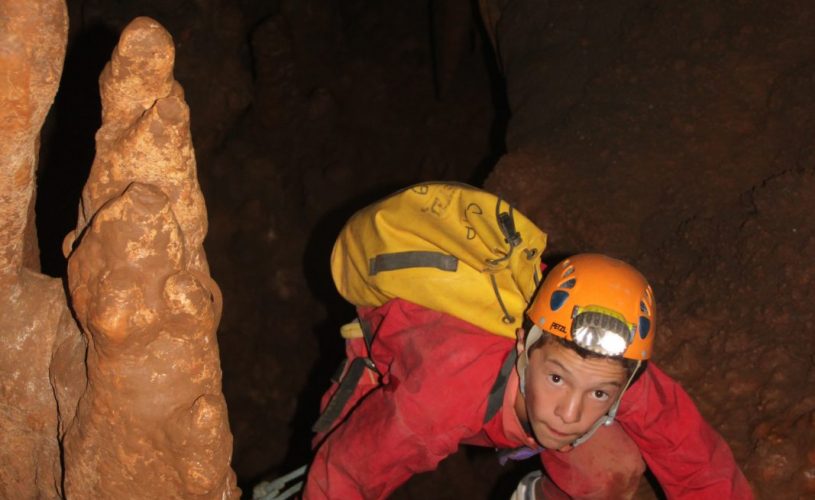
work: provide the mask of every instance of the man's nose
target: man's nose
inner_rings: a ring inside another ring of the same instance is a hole
[[[572,424],[579,421],[582,413],[582,399],[578,393],[571,392],[563,396],[555,407],[555,415],[561,419],[565,424]]]

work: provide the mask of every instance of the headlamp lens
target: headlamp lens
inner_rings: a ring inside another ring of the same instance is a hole
[[[599,311],[587,311],[578,313],[573,322],[572,337],[576,344],[592,352],[607,356],[618,356],[624,353],[626,349],[631,342],[633,329],[624,322],[617,318]]]

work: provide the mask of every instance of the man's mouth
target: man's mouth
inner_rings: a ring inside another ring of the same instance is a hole
[[[572,436],[572,434],[571,433],[567,433],[561,432],[552,427],[545,423],[544,424],[544,425],[550,434],[551,434],[555,437],[560,438],[566,438]]]

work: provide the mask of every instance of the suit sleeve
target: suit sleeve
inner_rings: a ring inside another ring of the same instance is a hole
[[[736,462],[728,445],[718,433],[705,421],[689,396],[682,387],[651,363],[643,375],[625,394],[618,417],[619,423],[639,448],[644,459],[655,476],[669,499],[753,499],[750,486]]]

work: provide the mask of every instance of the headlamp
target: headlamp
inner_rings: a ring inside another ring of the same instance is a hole
[[[592,352],[606,356],[621,356],[633,340],[635,327],[624,321],[618,313],[604,308],[594,307],[588,307],[584,308],[576,307],[574,311],[574,319],[572,325],[572,340],[579,346]]]

